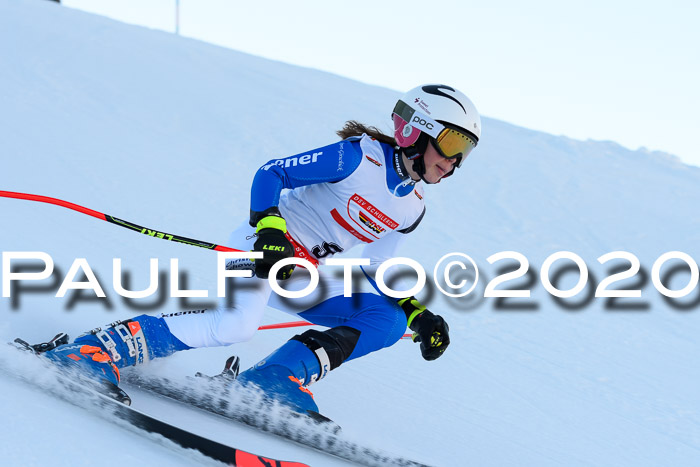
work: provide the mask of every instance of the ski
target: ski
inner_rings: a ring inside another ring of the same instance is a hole
[[[16,368],[8,368],[4,359],[0,359],[0,370],[9,375],[43,390],[71,404],[82,408],[99,410],[104,419],[110,420],[114,417],[137,429],[159,435],[186,449],[193,449],[214,460],[222,462],[230,466],[245,467],[310,467],[302,463],[273,459],[255,454],[220,443],[188,431],[137,410],[114,398],[113,394],[107,395],[86,384],[79,374],[62,368],[61,372],[52,364],[40,357],[35,360],[40,363],[42,375],[35,380],[30,375],[18,373]],[[11,347],[19,351],[29,350],[38,357],[40,350],[17,338],[16,343],[10,343]],[[57,385],[66,390],[55,391]]]
[[[100,396],[105,409],[109,408],[112,414],[134,426],[147,432],[158,434],[170,440],[184,448],[198,451],[206,456],[232,466],[245,467],[271,466],[282,467],[309,467],[307,464],[273,459],[261,456],[220,443],[182,429],[101,395]]]
[[[337,458],[368,466],[428,467],[426,465],[345,439],[341,435],[339,426],[322,415],[318,417],[304,416],[278,405],[273,405],[257,392],[249,388],[238,388],[232,392],[230,381],[235,378],[238,366],[238,357],[231,357],[227,361],[224,371],[219,375],[212,377],[197,373],[197,377],[184,380],[176,380],[169,378],[148,376],[136,371],[123,375],[122,384],[126,389],[130,387],[159,395],[189,407],[193,407],[263,431]]]

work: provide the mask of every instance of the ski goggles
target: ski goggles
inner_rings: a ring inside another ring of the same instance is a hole
[[[458,127],[441,123],[414,109],[399,99],[392,114],[395,130],[395,136],[400,147],[408,147],[416,142],[421,131],[425,133],[434,139],[434,145],[441,156],[449,159],[458,158],[458,166],[476,146],[478,141],[475,136]],[[415,133],[414,129],[420,130]]]

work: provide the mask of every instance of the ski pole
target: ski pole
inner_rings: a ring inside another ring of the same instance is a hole
[[[306,321],[293,321],[295,322],[277,323],[278,324],[264,325],[259,327],[258,330],[278,329],[294,327],[312,326],[313,324]]]
[[[135,224],[79,205],[55,198],[45,196],[14,192],[0,190],[0,197],[19,199],[39,202],[56,205],[76,211],[108,222],[152,237],[203,248],[216,251],[233,252],[240,252],[240,250],[207,242],[167,233]]]
[[[285,328],[311,326],[315,325],[306,321],[292,321],[294,322],[276,323],[278,324],[264,325],[259,327],[258,330],[280,329]],[[412,337],[412,333],[408,333],[403,335],[401,339],[407,339]]]
[[[221,251],[238,252],[243,251],[228,247],[167,233],[144,227],[70,202],[46,196],[0,190],[0,197],[26,200],[46,203],[55,205],[76,211],[111,223],[152,237],[200,247],[216,251]],[[258,330],[273,329],[307,326],[314,325],[305,321],[292,322],[261,326]],[[410,338],[412,334],[404,334],[403,339]]]

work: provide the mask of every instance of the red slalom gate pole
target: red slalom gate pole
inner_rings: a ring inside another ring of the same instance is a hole
[[[56,205],[82,213],[108,222],[152,237],[203,248],[216,251],[233,252],[239,252],[243,250],[236,249],[177,235],[167,233],[139,225],[69,202],[55,198],[44,196],[24,193],[5,191],[0,191],[0,197],[19,199]]]

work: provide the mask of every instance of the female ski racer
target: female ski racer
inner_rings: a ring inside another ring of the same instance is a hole
[[[375,129],[350,120],[338,134],[342,141],[295,156],[269,161],[258,170],[252,183],[250,219],[232,233],[228,246],[245,251],[263,252],[263,258],[229,261],[228,269],[253,269],[254,278],[234,278],[247,283],[235,289],[233,304],[214,309],[166,314],[158,317],[143,315],[90,331],[73,341],[47,352],[48,357],[63,365],[77,365],[81,370],[118,392],[119,369],[192,348],[228,345],[252,339],[267,305],[289,312],[290,305],[272,292],[267,279],[272,266],[281,259],[296,256],[317,264],[335,254],[359,244],[366,244],[362,256],[372,261],[361,269],[372,285],[377,266],[394,255],[405,236],[415,230],[425,213],[422,183],[434,184],[452,175],[478,143],[481,127],[479,114],[467,96],[449,86],[429,84],[413,88],[397,102],[393,111],[394,136],[390,137]],[[266,395],[300,413],[319,411],[307,387],[345,362],[395,344],[409,326],[426,361],[440,357],[449,344],[448,326],[443,318],[426,309],[412,296],[397,301],[376,291],[343,296],[343,279],[322,270],[318,270],[326,285],[324,295],[294,314],[314,324],[329,328],[324,331],[312,329],[297,335],[237,378],[238,384],[259,386]],[[295,265],[284,266],[277,271],[277,279],[289,279]]]

